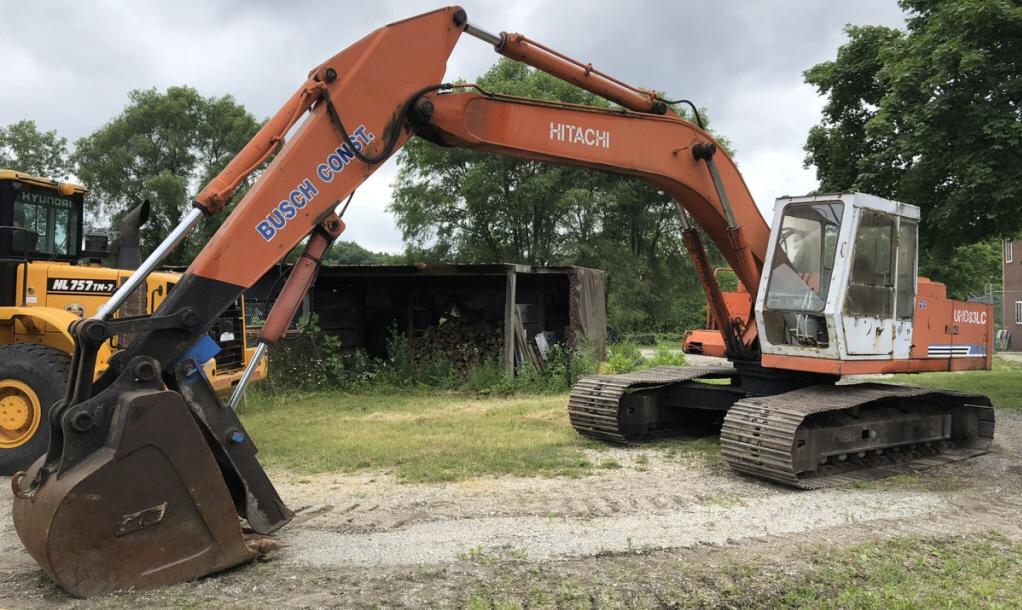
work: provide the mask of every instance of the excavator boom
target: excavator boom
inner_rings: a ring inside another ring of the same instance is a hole
[[[232,409],[219,400],[201,371],[211,349],[202,337],[224,309],[315,230],[300,271],[270,318],[284,320],[312,278],[322,252],[343,227],[333,210],[414,134],[441,144],[634,176],[656,185],[675,200],[688,231],[693,220],[718,249],[752,295],[766,290],[774,239],[735,164],[704,129],[679,117],[656,93],[636,88],[518,34],[492,34],[470,23],[461,7],[452,6],[382,27],[316,67],[246,147],[195,198],[193,209],[94,318],[74,323],[75,353],[66,398],[51,409],[52,432],[48,454],[14,479],[14,522],[22,542],[45,571],[68,592],[83,597],[118,588],[154,587],[194,578],[252,559],[260,549],[255,535],[270,535],[293,517],[256,459],[257,449]],[[806,368],[788,371],[764,369],[759,359],[760,331],[751,311],[738,326],[719,313],[737,368],[667,368],[625,376],[596,376],[579,382],[568,405],[572,423],[582,434],[624,443],[696,421],[715,425],[737,403],[745,419],[732,425],[725,456],[743,470],[788,483],[817,468],[820,456],[873,451],[866,433],[852,446],[837,450],[828,434],[848,438],[851,424],[806,399],[809,437],[798,420],[787,418],[782,438],[755,426],[776,414],[749,397],[779,395],[832,382],[835,377]],[[862,400],[842,394],[849,409],[865,408],[887,447],[924,442],[960,442],[963,457],[986,450],[993,422],[984,398],[875,390]],[[616,103],[620,108],[589,107],[495,95],[469,85],[443,85],[446,60],[463,32],[486,41],[499,53],[543,70]],[[237,190],[275,154],[152,317],[112,318],[122,303],[196,225],[228,204]],[[97,380],[94,376],[97,347],[115,333],[137,336]],[[778,335],[822,342],[821,314],[796,314],[799,332]],[[704,268],[703,279],[714,303],[720,301],[698,237],[688,233],[685,241]],[[790,285],[820,288],[820,270],[787,276]],[[928,401],[922,428],[909,416],[897,416],[916,399]],[[836,223],[807,206],[797,225]],[[730,378],[730,385],[703,384],[705,378]],[[806,441],[807,449],[794,453],[795,443]]]

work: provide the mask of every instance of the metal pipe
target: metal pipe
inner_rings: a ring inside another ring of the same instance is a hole
[[[163,241],[132,275],[124,282],[104,305],[99,308],[93,319],[104,320],[113,315],[130,296],[160,264],[172,250],[178,246],[194,228],[204,216],[204,212],[198,207],[193,207]]]
[[[497,52],[511,59],[524,63],[633,111],[664,115],[668,110],[667,104],[661,100],[657,99],[654,93],[641,90],[566,55],[517,33],[507,33],[501,35],[501,44],[495,48]]]
[[[266,343],[260,342],[257,347],[255,352],[238,383],[235,387],[228,401],[227,406],[232,409],[236,409],[242,398],[246,388],[258,367],[268,348]]]
[[[470,23],[467,23],[465,27],[465,32],[496,47],[502,42],[502,35],[497,35],[489,32]]]
[[[673,200],[679,215],[683,230],[688,230],[693,228],[693,224],[687,212],[684,208],[681,203],[676,200]]]
[[[737,221],[727,193],[724,187],[720,176],[712,157],[705,158],[705,160],[712,178],[712,182],[723,207],[728,224],[728,230],[735,230],[738,226]]]

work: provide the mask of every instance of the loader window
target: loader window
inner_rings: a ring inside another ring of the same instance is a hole
[[[823,310],[829,291],[837,246],[839,229],[844,206],[841,202],[791,204],[786,208],[777,238],[767,294],[766,309],[802,312],[818,312]]]
[[[848,315],[862,317],[891,318],[894,312],[895,286],[894,268],[896,239],[896,217],[872,210],[863,210],[856,235],[852,256],[853,261],[844,310]]]
[[[79,221],[77,209],[71,198],[62,196],[50,190],[24,186],[14,194],[13,217],[12,249],[25,254],[35,253],[63,257],[71,256],[77,254]]]

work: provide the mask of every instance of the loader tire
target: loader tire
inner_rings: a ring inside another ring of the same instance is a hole
[[[10,475],[25,469],[47,450],[49,439],[49,412],[52,406],[63,397],[70,369],[70,358],[68,354],[55,348],[38,344],[13,344],[0,347],[0,475]]]

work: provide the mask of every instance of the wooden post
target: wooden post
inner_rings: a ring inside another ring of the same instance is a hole
[[[505,303],[504,322],[504,334],[503,357],[506,374],[513,376],[515,371],[515,335],[514,310],[516,299],[516,267],[513,265],[507,269]]]

